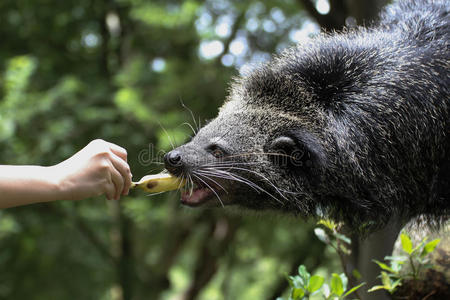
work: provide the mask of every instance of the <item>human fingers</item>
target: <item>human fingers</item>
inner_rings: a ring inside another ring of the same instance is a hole
[[[94,152],[98,153],[105,152],[112,152],[124,160],[127,161],[127,150],[122,147],[110,142],[100,139],[95,139],[90,142],[85,148],[88,147]]]
[[[127,153],[126,149],[113,143],[107,142],[109,147],[111,151],[126,162],[127,160]]]
[[[113,153],[112,153],[110,157],[111,162],[116,170],[119,171],[123,179],[124,184],[123,185],[123,190],[120,192],[124,195],[128,195],[129,189],[131,185],[131,179],[132,177],[129,165],[123,160],[119,157]]]
[[[119,200],[120,196],[121,192],[122,194],[124,183],[124,179],[119,171],[111,164],[110,173],[112,182],[113,182],[115,189],[113,199],[118,200]]]
[[[105,195],[108,200],[112,200],[115,199],[116,188],[114,183],[112,182],[111,178],[109,178],[104,185],[103,188]]]

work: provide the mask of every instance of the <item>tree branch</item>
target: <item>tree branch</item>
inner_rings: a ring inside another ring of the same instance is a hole
[[[220,63],[224,55],[226,55],[229,50],[230,45],[233,40],[234,40],[241,25],[245,19],[245,13],[247,10],[248,4],[246,7],[242,9],[240,14],[237,17],[234,23],[233,24],[230,35],[225,41],[224,44],[224,49],[222,53],[217,57],[216,62]]]

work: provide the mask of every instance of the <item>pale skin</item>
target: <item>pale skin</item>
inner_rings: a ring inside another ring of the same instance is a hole
[[[0,209],[5,208],[36,203],[60,200],[80,200],[92,197],[104,195],[110,200],[119,200],[121,195],[128,195],[132,177],[127,160],[127,153],[125,149],[112,143],[102,140],[94,140],[70,158],[54,166],[34,166],[30,165],[24,166],[0,165]]]

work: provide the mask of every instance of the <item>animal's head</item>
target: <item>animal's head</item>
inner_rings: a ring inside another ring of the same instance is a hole
[[[237,95],[237,86],[235,92],[221,109],[219,115],[196,134],[190,142],[168,153],[165,157],[166,168],[173,174],[188,178],[188,187],[182,195],[182,203],[193,206],[209,203],[209,205],[224,205],[235,204],[255,209],[275,209],[292,210],[294,206],[300,206],[303,213],[309,213],[310,207],[304,203],[312,198],[311,192],[314,182],[318,182],[325,159],[320,143],[313,133],[304,126],[312,121],[269,106],[259,106],[248,101],[242,101],[242,95]],[[192,183],[196,184],[192,191]]]
[[[190,142],[168,153],[165,157],[166,168],[173,174],[187,178],[190,184],[182,195],[182,203],[192,206],[204,205],[235,205],[255,209],[271,209],[289,211],[304,215],[326,215],[358,225],[373,220],[382,224],[395,212],[409,205],[401,199],[422,191],[407,186],[416,176],[415,171],[427,161],[418,162],[413,160],[422,145],[408,126],[410,103],[395,86],[395,80],[407,80],[408,74],[397,68],[395,55],[365,42],[363,37],[355,35],[347,37],[322,38],[300,48],[292,49],[246,76],[236,79],[231,88],[229,97],[220,110],[218,116],[200,130]]]

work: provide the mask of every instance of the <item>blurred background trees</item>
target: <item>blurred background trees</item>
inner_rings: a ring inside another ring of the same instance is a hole
[[[161,153],[187,140],[192,133],[186,121],[196,126],[213,117],[226,96],[228,83],[233,76],[246,73],[256,64],[268,60],[272,54],[318,33],[321,27],[330,30],[363,23],[372,18],[385,1],[328,0],[213,1],[75,0],[60,1],[42,0],[2,0],[0,4],[0,163],[52,165],[67,158],[93,139],[100,138],[116,143],[126,148],[135,180],[148,173],[161,171]],[[287,289],[284,273],[291,273],[302,262],[314,273],[337,267],[338,261],[313,235],[310,224],[292,217],[235,213],[229,210],[193,210],[180,206],[176,192],[148,197],[136,191],[118,203],[100,198],[77,202],[43,204],[0,211],[0,299],[274,299]]]

